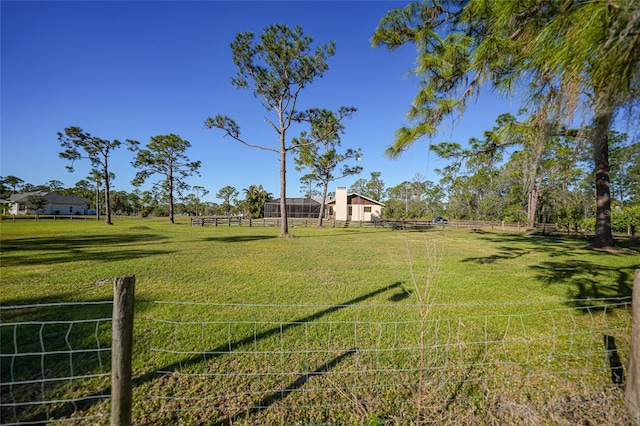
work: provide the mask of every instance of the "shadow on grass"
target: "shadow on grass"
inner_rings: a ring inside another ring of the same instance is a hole
[[[276,239],[279,237],[275,235],[231,235],[233,236],[228,236],[210,237],[204,238],[204,241],[212,241],[226,243],[237,243],[257,241],[264,240],[272,239]]]
[[[533,252],[543,252],[548,254],[552,257],[559,256],[573,256],[578,248],[568,243],[572,242],[559,237],[549,236],[537,236],[497,233],[488,232],[483,232],[479,240],[502,244],[498,249],[498,253],[487,256],[468,258],[462,261],[483,264],[494,263],[499,261],[517,258]],[[506,244],[514,244],[515,246],[510,246]]]
[[[45,265],[77,261],[110,261],[127,260],[144,257],[171,253],[172,251],[141,248],[145,244],[155,244],[168,238],[160,235],[147,233],[139,234],[103,235],[76,237],[66,237],[28,238],[2,241],[2,266]],[[100,246],[109,249],[97,251]],[[116,250],[112,248],[122,246],[122,248]],[[32,252],[47,252],[36,254]]]
[[[46,423],[48,419],[68,417],[88,409],[93,405],[110,397],[110,387],[105,387],[105,378],[100,379],[95,376],[101,375],[110,377],[111,365],[111,346],[113,300],[95,299],[79,301],[72,299],[70,292],[48,297],[7,299],[2,302],[0,329],[0,399],[5,405],[0,410],[0,418],[5,422]],[[135,309],[137,316],[154,305],[147,300],[137,297]],[[84,391],[93,393],[88,396]]]
[[[485,374],[483,370],[479,366],[480,361],[488,355],[485,348],[478,346],[471,357],[459,366],[447,368],[447,381],[452,387],[448,397],[445,399],[445,403],[440,412],[444,413],[452,409],[453,405],[460,401],[465,401],[472,397],[478,398],[483,393],[480,388],[480,384]],[[450,371],[453,369],[457,370],[458,376]],[[496,336],[495,341],[499,341],[500,336]]]
[[[404,300],[410,297],[414,290],[410,290],[404,287],[404,282],[399,282],[401,288],[387,299],[392,302],[399,302]]]
[[[226,342],[217,347],[203,352],[206,353],[206,359],[210,360],[219,356],[228,354],[246,345],[252,345],[261,340],[280,334],[297,327],[303,326],[307,323],[317,320],[325,316],[374,297],[382,293],[395,289],[403,284],[400,280],[390,285],[355,298],[348,301],[343,304],[334,305],[310,315],[272,328],[259,333],[253,334],[233,342]],[[160,369],[160,372],[165,373],[172,372],[179,368],[183,368],[203,362],[203,357],[201,353],[193,356],[177,361]],[[139,385],[151,379],[156,376],[156,372],[151,372],[134,380],[134,385]]]
[[[227,342],[198,354],[187,357],[132,379],[132,386],[137,387],[179,370],[211,360],[221,356],[230,354],[246,345],[252,345],[261,340],[283,333],[288,330],[296,328],[353,305],[367,300],[385,292],[401,287],[403,282],[399,281],[350,300],[342,304],[334,305],[310,315],[237,340],[233,342]],[[78,411],[88,410],[95,402],[94,397],[111,394],[111,388],[107,387],[91,395],[81,403],[75,403],[71,408],[69,403],[50,413],[51,418],[57,418],[73,410]],[[326,368],[333,366],[343,358],[327,363]],[[343,357],[353,352],[345,353]],[[305,379],[300,386],[306,383]],[[300,383],[300,377],[296,382]]]
[[[492,233],[487,232],[478,239],[494,243],[499,243],[498,252],[487,256],[465,258],[462,262],[471,262],[479,264],[490,264],[515,259],[533,253],[544,253],[551,258],[558,257],[564,260],[546,261],[529,267],[535,272],[534,278],[546,286],[563,285],[567,287],[568,305],[573,307],[598,309],[590,299],[618,298],[631,296],[634,267],[612,267],[589,261],[575,258],[589,251],[584,244],[583,240],[554,235],[545,236],[535,235],[523,235]],[[639,256],[633,249],[628,249],[609,252],[592,252],[599,253],[603,256]]]
[[[556,285],[567,285],[567,296],[570,300],[566,302],[571,306],[581,308],[597,309],[589,299],[617,298],[631,297],[634,270],[632,266],[624,268],[606,266],[583,260],[572,260],[560,262],[548,261],[531,267],[536,273],[535,277],[545,285],[549,286]]]
[[[351,348],[328,362],[322,365],[315,370],[301,375],[284,389],[276,391],[266,397],[255,406],[214,424],[220,426],[232,425],[241,420],[246,419],[252,415],[257,414],[267,409],[272,405],[284,399],[290,394],[300,389],[314,376],[320,376],[329,372],[345,359],[357,352],[358,348]]]
[[[518,248],[506,247],[499,247],[499,253],[488,256],[477,257],[467,258],[462,261],[465,262],[471,262],[481,264],[486,264],[495,263],[504,260],[515,259],[525,255],[531,253],[531,250],[527,250]]]

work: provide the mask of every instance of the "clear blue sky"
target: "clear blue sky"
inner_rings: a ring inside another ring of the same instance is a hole
[[[445,164],[427,151],[430,140],[422,140],[397,160],[383,158],[384,149],[392,142],[395,130],[404,123],[404,116],[416,91],[416,80],[407,74],[414,64],[415,52],[412,46],[393,52],[370,46],[370,39],[378,23],[388,9],[405,6],[406,2],[327,1],[247,2],[198,1],[188,2],[1,1],[1,176],[13,175],[35,185],[58,179],[68,187],[87,176],[90,166],[85,159],[76,164],[75,173],[66,172],[68,162],[57,157],[61,149],[56,134],[69,126],[78,126],[93,135],[106,139],[134,139],[146,144],[152,136],[174,133],[191,142],[190,159],[202,161],[201,176],[188,179],[191,185],[202,185],[211,192],[205,199],[214,200],[216,191],[229,184],[240,191],[252,184],[261,184],[277,198],[279,194],[279,168],[277,154],[247,147],[222,135],[222,131],[204,129],[203,122],[207,117],[222,114],[235,118],[246,141],[276,147],[278,135],[263,121],[267,112],[250,91],[237,89],[229,82],[236,72],[229,45],[237,33],[251,30],[258,36],[264,27],[274,23],[302,26],[304,32],[314,38],[314,44],[336,41],[336,55],[329,59],[329,71],[301,93],[300,108],[316,107],[331,109],[354,105],[359,111],[347,124],[342,140],[343,148],[362,148],[362,175],[342,179],[335,184],[350,186],[358,177],[367,178],[377,170],[388,188],[419,174],[436,183],[440,178],[433,170]],[[485,92],[453,130],[446,128],[432,141],[453,140],[464,143],[472,136],[480,137],[500,113],[517,111],[519,105]],[[117,190],[131,191],[133,153],[123,148],[114,152],[110,165],[116,176],[113,186]],[[298,173],[289,157],[287,196],[293,197],[301,194]]]

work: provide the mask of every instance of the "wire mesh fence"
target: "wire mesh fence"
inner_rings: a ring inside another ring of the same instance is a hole
[[[110,372],[111,330],[111,301],[104,302],[57,303],[15,306],[0,306],[1,319],[0,326],[1,349],[0,358],[0,421],[3,425],[22,424],[39,424],[69,421],[70,417],[77,422],[93,423],[107,413],[96,413],[86,417],[83,413],[83,407],[108,398],[110,394],[99,390],[108,388]]]
[[[430,305],[428,315],[420,317],[416,305],[218,305],[163,302],[162,316],[153,318],[152,350],[163,365],[156,370],[156,384],[150,392],[151,404],[165,419],[186,424],[349,424],[425,422],[482,422],[492,418],[518,422],[526,410],[529,422],[541,414],[532,407],[546,410],[543,420],[552,420],[558,409],[589,411],[594,402],[621,400],[616,393],[623,380],[623,364],[629,359],[630,299],[598,300],[591,304],[580,301],[486,305]],[[624,408],[613,403],[606,408],[624,414]]]
[[[368,304],[358,298],[344,305],[214,304],[159,301],[135,319],[140,338],[136,342],[133,416],[134,424],[374,424],[581,423],[629,423],[621,398],[621,387],[630,357],[631,298],[608,299],[488,304],[403,304],[401,300],[387,304]],[[1,423],[6,425],[69,422],[76,424],[109,424],[112,302],[90,302],[1,307]]]

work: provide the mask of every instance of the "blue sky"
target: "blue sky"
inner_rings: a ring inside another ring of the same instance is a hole
[[[189,184],[203,186],[211,191],[206,200],[215,200],[215,192],[229,184],[240,191],[252,184],[261,184],[277,198],[279,194],[279,167],[277,154],[250,148],[203,126],[206,117],[222,114],[235,118],[246,141],[276,147],[278,137],[263,119],[269,114],[250,91],[237,89],[229,82],[236,72],[229,45],[238,32],[251,31],[258,35],[270,24],[302,25],[303,31],[314,38],[314,45],[336,41],[336,55],[329,59],[329,71],[301,93],[299,108],[319,107],[335,110],[341,106],[353,106],[359,109],[355,117],[347,121],[342,147],[363,149],[361,176],[347,177],[333,185],[351,185],[358,177],[367,178],[377,170],[388,188],[410,179],[418,172],[435,183],[440,179],[434,170],[446,164],[428,151],[429,139],[420,141],[395,161],[383,157],[384,150],[392,141],[395,130],[404,124],[404,116],[416,90],[416,80],[408,75],[416,56],[412,46],[392,52],[369,45],[377,24],[388,9],[405,6],[406,2],[328,1],[283,1],[113,2],[1,1],[1,176],[13,175],[35,185],[58,179],[69,187],[87,176],[90,166],[86,160],[77,163],[74,174],[64,169],[68,162],[57,157],[61,150],[56,134],[69,126],[78,126],[93,135],[106,139],[136,139],[144,146],[152,136],[174,133],[191,142],[190,160],[202,160],[201,175],[190,178]],[[463,143],[491,127],[499,113],[518,111],[518,103],[497,97],[487,89],[453,129],[446,128],[432,141],[453,140]],[[116,176],[113,189],[131,191],[133,153],[123,147],[113,153],[110,165]],[[300,196],[299,176],[289,156],[287,197]]]

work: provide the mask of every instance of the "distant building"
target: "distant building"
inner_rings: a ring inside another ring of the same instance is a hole
[[[376,216],[381,218],[383,203],[355,193],[347,194],[347,187],[337,187],[336,192],[336,198],[327,200],[325,204],[324,218],[345,221],[370,221]],[[292,218],[318,218],[320,210],[321,200],[310,198],[286,198],[287,217]],[[280,198],[266,203],[264,213],[264,218],[280,217]]]
[[[320,201],[312,198],[286,198],[287,217],[292,218],[318,218],[320,210]],[[280,210],[280,199],[276,199],[265,203],[264,212],[264,218],[277,218],[281,217]],[[326,211],[325,213],[325,219],[327,216]]]
[[[42,214],[61,215],[85,215],[91,213],[88,209],[92,200],[70,196],[63,196],[53,192],[39,191],[35,192],[19,193],[11,195],[7,200],[3,200],[3,203],[8,206],[8,214],[13,215],[19,215],[34,214],[34,211],[28,211],[26,205],[27,201],[30,196],[42,196],[48,201],[47,205],[38,212]]]
[[[336,187],[336,198],[328,202],[327,206],[333,210],[332,218],[341,221],[372,221],[374,217],[381,217],[384,204],[380,202],[356,193],[347,193],[347,187]]]

